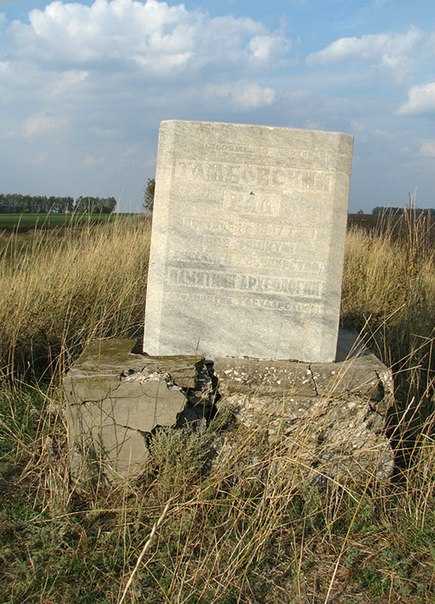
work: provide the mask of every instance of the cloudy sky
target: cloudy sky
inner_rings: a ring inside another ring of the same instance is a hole
[[[225,121],[346,131],[356,136],[350,209],[370,210],[376,205],[405,203],[409,192],[417,191],[418,206],[435,208],[435,0],[187,0],[182,4],[176,1],[90,0],[70,2],[35,0],[0,0],[0,192],[116,195],[123,210],[139,211],[145,178],[153,175],[159,121],[172,118]]]

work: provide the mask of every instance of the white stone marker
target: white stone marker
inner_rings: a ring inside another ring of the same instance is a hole
[[[347,208],[353,141],[351,136],[343,133],[209,122],[163,121],[160,130],[145,320],[144,351],[150,355],[188,355],[199,353],[211,358],[227,356],[324,362],[335,360],[340,304]]]

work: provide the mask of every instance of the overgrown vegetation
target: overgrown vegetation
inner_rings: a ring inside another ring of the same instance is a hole
[[[429,215],[415,214],[410,208],[401,222],[388,216],[381,218],[377,228],[371,232],[352,230],[348,236],[343,288],[342,315],[344,323],[362,330],[369,345],[394,373],[397,404],[397,408],[392,418],[392,425],[400,425],[400,430],[395,432],[396,447],[400,448],[405,459],[410,454],[416,434],[420,431],[421,424],[433,410],[433,372],[434,366],[433,349],[435,306],[435,283],[433,237],[434,223]]]
[[[0,254],[0,371],[18,373],[21,379],[27,379],[31,374],[45,369],[50,375],[68,359],[78,354],[90,338],[137,333],[143,323],[146,277],[150,236],[150,223],[142,219],[129,221],[120,218],[112,224],[96,226],[92,224],[82,228],[65,230],[61,238],[42,232],[32,238],[23,252],[21,240],[12,234]]]
[[[60,238],[39,235],[23,251],[13,236],[0,254],[0,361],[4,378],[0,393],[0,590],[2,603],[43,602],[251,603],[256,602],[419,603],[434,601],[431,551],[435,527],[433,501],[434,449],[431,431],[434,416],[429,404],[433,391],[432,354],[435,281],[433,253],[424,234],[428,226],[411,221],[405,240],[353,231],[348,234],[342,312],[344,322],[363,329],[381,358],[394,369],[399,400],[391,428],[397,449],[407,452],[392,484],[376,484],[371,476],[362,473],[346,488],[328,481],[321,487],[307,480],[299,448],[267,443],[260,429],[232,431],[231,444],[222,451],[218,464],[210,465],[209,448],[229,419],[223,411],[204,431],[160,431],[151,443],[149,461],[142,477],[133,484],[112,487],[101,484],[85,491],[70,480],[65,455],[65,427],[59,407],[58,375],[90,338],[141,332],[150,223],[122,222],[67,232]]]

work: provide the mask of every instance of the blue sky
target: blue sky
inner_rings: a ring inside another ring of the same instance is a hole
[[[0,191],[5,192],[116,195],[123,210],[140,210],[144,180],[153,174],[159,121],[170,118],[227,121],[346,131],[356,136],[351,195],[351,210],[370,210],[377,205],[405,203],[409,192],[416,192],[419,207],[435,207],[435,0],[272,0],[265,2],[238,0],[168,2],[123,0],[49,3],[41,0],[0,0]]]

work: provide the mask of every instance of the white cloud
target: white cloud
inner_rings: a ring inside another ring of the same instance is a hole
[[[416,66],[414,78],[404,91],[416,82],[433,81],[430,54],[435,46],[435,37],[415,29],[402,33],[386,33],[338,40],[309,58],[309,62],[329,68],[309,70],[301,57],[303,30],[293,52],[283,24],[275,32],[258,20],[228,16],[215,17],[189,7],[206,4],[176,0],[64,0],[52,3],[13,22],[5,22],[0,35],[0,137],[6,144],[0,145],[0,161],[5,188],[18,191],[24,181],[28,190],[75,194],[118,194],[126,199],[141,199],[144,178],[153,174],[159,120],[168,118],[250,122],[349,131],[353,119],[358,141],[376,136],[376,152],[371,144],[370,153],[379,162],[380,178],[386,171],[387,162],[393,164],[402,139],[409,141],[410,155],[420,148],[423,154],[431,153],[424,120],[399,120],[391,111],[392,102],[399,106],[398,92],[380,84],[379,68],[398,77],[405,69]],[[372,163],[366,179],[356,170],[357,188],[373,189],[377,204],[383,187],[375,188]],[[389,180],[407,189],[406,174],[395,175]],[[416,99],[410,99],[403,112],[415,113]],[[380,137],[380,129],[394,133],[395,142]],[[220,3],[217,10],[223,12],[228,3]],[[329,69],[334,60],[339,67]]]
[[[65,128],[66,124],[66,119],[54,117],[42,114],[36,114],[27,118],[24,122],[22,128],[22,132],[25,138],[32,138],[46,134],[51,131]]]
[[[221,110],[250,111],[272,104],[275,98],[274,88],[257,83],[257,75],[276,66],[278,58],[285,56],[291,44],[278,32],[272,32],[259,22],[249,18],[210,17],[207,13],[188,9],[182,4],[171,4],[157,0],[96,0],[91,4],[52,2],[43,9],[30,11],[28,20],[13,21],[6,27],[6,35],[0,42],[0,82],[7,84],[0,98],[0,110],[15,107],[15,116],[9,119],[10,126],[26,138],[49,137],[54,131],[71,125],[69,137],[82,147],[85,135],[101,141],[125,139],[138,129],[132,123],[139,121],[141,127],[171,114],[189,111],[197,99],[216,99],[214,107]]]
[[[435,113],[435,82],[433,82],[422,85],[413,86],[408,92],[408,100],[400,107],[398,112],[401,114],[412,114]]]
[[[427,141],[421,144],[420,149],[419,149],[421,154],[427,157],[435,158],[435,140],[431,140],[433,141]]]
[[[407,70],[410,57],[415,48],[424,38],[423,32],[413,26],[405,33],[393,33],[371,34],[358,37],[345,37],[336,40],[320,51],[311,54],[306,58],[309,64],[323,64],[336,63],[351,59],[365,61],[372,64],[384,66],[392,71],[396,77],[401,78]]]
[[[230,84],[210,86],[207,91],[209,96],[219,98],[229,99],[235,107],[243,109],[251,109],[271,105],[274,101],[276,97],[275,91],[269,87],[263,87],[254,82],[240,82]]]
[[[282,52],[288,50],[290,43],[276,35],[257,35],[252,38],[249,43],[249,48],[251,52],[253,60],[257,62],[266,62],[275,56],[277,56]]]
[[[228,16],[212,17],[204,11],[187,8],[178,0],[165,1],[153,0],[93,0],[89,3],[54,1],[40,10],[30,11],[26,18],[5,23],[0,39],[0,139],[14,142],[6,153],[0,149],[0,164],[14,166],[8,173],[8,187],[16,189],[15,172],[20,183],[22,166],[38,163],[34,184],[27,180],[29,187],[67,189],[74,193],[99,189],[114,192],[123,188],[141,194],[144,172],[151,177],[155,158],[155,134],[160,120],[170,118],[231,120],[235,114],[243,114],[243,122],[274,102],[276,94],[269,81],[284,63],[291,45],[280,31],[274,32],[256,19]],[[125,149],[131,149],[131,155],[125,156]]]
[[[141,2],[133,0],[96,0],[89,6],[78,3],[65,4],[55,1],[41,10],[30,11],[29,24],[17,21],[10,26],[9,35],[17,56],[23,59],[38,58],[41,62],[79,69],[85,66],[119,70],[135,66],[144,72],[157,75],[173,74],[188,69],[199,69],[210,64],[225,66],[235,63],[263,63],[271,60],[288,48],[281,35],[269,31],[261,24],[251,19],[227,17],[212,18],[200,11],[188,11],[183,4],[172,5],[156,0]]]

